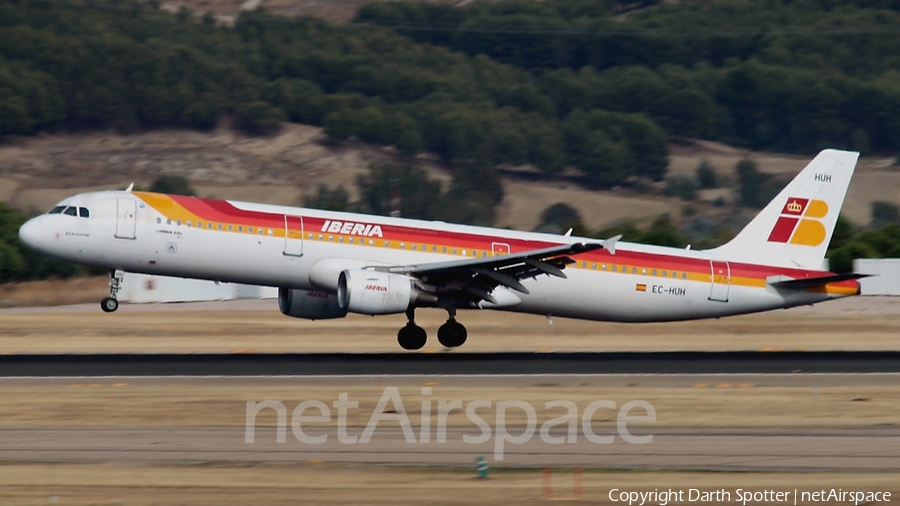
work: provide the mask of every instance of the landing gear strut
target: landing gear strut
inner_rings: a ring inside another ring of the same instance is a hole
[[[121,289],[121,283],[124,276],[124,272],[119,270],[110,270],[108,274],[110,279],[108,286],[110,287],[110,293],[109,297],[103,299],[100,304],[102,310],[107,313],[117,311],[119,304],[116,297],[117,292]]]
[[[398,342],[403,349],[410,350],[417,350],[422,348],[425,344],[427,340],[427,335],[424,329],[416,324],[414,320],[414,308],[409,308],[406,312],[408,322],[406,326],[400,329],[398,333]]]
[[[449,317],[446,323],[441,326],[438,331],[438,340],[443,346],[451,348],[460,346],[465,343],[467,336],[467,332],[464,326],[456,321],[455,317],[456,313],[455,308],[450,308],[448,312]]]

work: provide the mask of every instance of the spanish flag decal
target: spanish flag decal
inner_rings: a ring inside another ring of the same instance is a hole
[[[647,285],[645,284],[636,284],[636,291],[643,292],[645,292],[647,288]]]

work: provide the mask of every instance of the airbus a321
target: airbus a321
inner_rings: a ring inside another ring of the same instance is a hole
[[[428,333],[414,322],[416,308],[440,308],[448,312],[448,320],[436,332],[442,346],[458,347],[467,340],[467,330],[456,318],[458,310],[497,310],[612,322],[655,322],[712,318],[806,305],[860,293],[859,275],[831,273],[821,267],[859,154],[854,152],[825,150],[818,154],[731,242],[711,250],[679,249],[621,242],[618,236],[602,240],[358,214],[131,191],[88,192],[65,199],[46,214],[30,219],[18,233],[29,248],[60,259],[109,271],[111,293],[100,304],[104,312],[115,311],[124,272],[192,278],[279,287],[278,307],[284,315],[314,320],[345,317],[349,313],[379,315],[405,314],[409,322],[397,332],[400,346],[410,351],[424,347]]]

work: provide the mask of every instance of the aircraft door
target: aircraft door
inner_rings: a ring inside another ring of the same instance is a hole
[[[710,301],[728,302],[731,278],[730,273],[730,266],[728,262],[724,261],[710,261],[711,271],[711,292],[709,298]]]
[[[121,239],[135,239],[136,223],[136,205],[134,199],[117,199],[117,216],[115,237]]]
[[[285,242],[283,254],[287,256],[303,256],[303,218],[299,216],[295,216],[285,215]]]
[[[506,255],[510,253],[510,248],[508,244],[495,242],[492,245],[492,256]]]

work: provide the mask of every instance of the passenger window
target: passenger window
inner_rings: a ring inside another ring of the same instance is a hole
[[[76,216],[77,212],[77,208],[75,207],[67,207],[63,212],[63,214],[70,216]]]
[[[48,214],[61,214],[65,208],[65,206],[57,206],[48,212]]]
[[[88,209],[80,206],[79,211],[79,216],[82,218],[90,218],[90,213]]]

